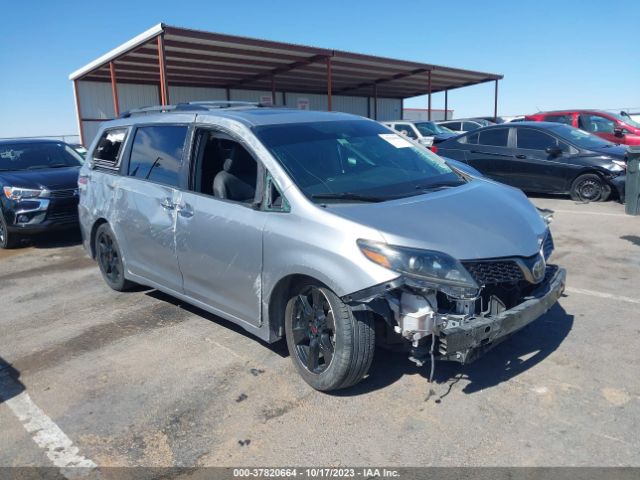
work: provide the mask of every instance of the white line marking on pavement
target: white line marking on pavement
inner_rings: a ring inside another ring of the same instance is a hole
[[[600,298],[611,299],[623,302],[636,304],[640,304],[640,299],[636,299],[602,292],[592,291],[590,290],[571,287],[568,287],[564,290],[569,293],[573,293],[586,295]]]
[[[602,212],[585,211],[575,210],[570,210],[554,209],[553,212],[574,214],[572,213],[591,215],[601,215],[606,216],[623,217],[627,217],[629,216],[625,214],[621,214]]]
[[[29,433],[36,444],[45,451],[45,453],[55,466],[61,469],[61,473],[67,478],[83,477],[90,473],[97,474],[97,471],[92,471],[98,467],[93,461],[79,454],[79,450],[67,436],[32,400],[26,390],[22,392],[4,402],[20,421],[25,429]],[[0,397],[7,392],[16,391],[16,381],[9,377],[6,373],[0,372]]]

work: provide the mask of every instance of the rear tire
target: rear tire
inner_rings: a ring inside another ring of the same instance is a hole
[[[126,291],[130,290],[136,286],[136,284],[125,279],[124,272],[124,265],[122,259],[122,255],[114,235],[108,224],[104,223],[97,228],[95,239],[95,245],[96,259],[99,265],[104,281],[114,290],[119,291]]]
[[[588,173],[579,176],[573,181],[570,194],[572,200],[583,202],[591,202],[606,201],[609,197],[611,193],[611,188],[598,174]]]
[[[3,214],[0,211],[0,249],[8,249],[15,248],[20,242],[20,236],[17,234],[9,231]]]
[[[312,282],[304,282],[294,288],[285,310],[285,328],[287,345],[293,362],[302,378],[314,389],[322,391],[329,391],[352,386],[359,382],[367,374],[373,359],[375,347],[374,319],[370,312],[354,312],[333,292],[320,284]]]

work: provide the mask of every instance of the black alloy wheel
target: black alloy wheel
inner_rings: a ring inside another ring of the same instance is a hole
[[[107,224],[103,224],[98,229],[96,233],[95,244],[95,251],[97,260],[104,279],[111,288],[117,291],[122,291],[129,290],[133,284],[124,278],[124,265],[122,259],[121,253],[112,231]]]
[[[295,344],[296,354],[300,362],[310,373],[319,374],[326,370],[331,363],[335,349],[335,326],[332,309],[328,300],[324,293],[317,286],[309,286],[299,294],[295,303],[293,314],[292,325],[293,340]]]
[[[326,391],[349,387],[357,383],[365,377],[372,363],[375,347],[374,315],[367,311],[359,311],[355,312],[328,288],[312,280],[307,280],[294,287],[289,295],[285,311],[285,333],[288,349],[294,364],[299,373],[308,384],[317,390]]]

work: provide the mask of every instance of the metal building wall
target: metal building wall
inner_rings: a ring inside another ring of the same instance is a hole
[[[82,122],[85,144],[89,145],[95,136],[100,125],[100,119],[108,120],[115,116],[110,83],[78,81],[78,93],[82,118],[89,119]],[[120,112],[141,107],[159,104],[159,87],[154,85],[118,83],[118,92]],[[226,90],[221,88],[169,86],[169,99],[172,104],[191,101],[226,100]],[[327,95],[276,91],[276,105],[285,105],[291,108],[298,108],[298,99],[308,102],[310,110],[327,110],[328,106]],[[367,97],[343,96],[333,95],[332,100],[332,110],[364,116],[368,116]],[[401,101],[397,99],[378,98],[378,120],[389,120],[401,118]],[[231,89],[230,94],[231,101],[244,101],[259,102],[263,96],[271,96],[271,91],[260,91]],[[371,117],[373,117],[373,99],[369,99]]]
[[[226,100],[226,90],[222,88],[192,87],[188,86],[173,86],[169,85],[169,98],[172,103],[178,103],[194,101],[222,101]]]
[[[271,98],[272,92],[270,91],[241,90],[236,89],[230,89],[230,100],[233,101],[260,102],[261,97],[267,97]],[[276,101],[275,105],[282,105],[282,92],[276,91],[275,99]]]

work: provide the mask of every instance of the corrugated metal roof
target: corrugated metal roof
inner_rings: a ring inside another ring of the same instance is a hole
[[[114,62],[117,81],[125,83],[158,84],[160,80],[156,37],[162,34],[164,42],[167,82],[174,86],[196,86],[259,90],[271,90],[273,81],[277,90],[307,93],[327,93],[327,62],[331,62],[332,94],[337,95],[372,96],[375,88],[379,97],[406,98],[428,93],[430,74],[432,93],[500,79],[502,75],[459,69],[429,64],[328,49],[181,28],[159,24],[71,74],[71,80],[110,81],[109,63]]]

